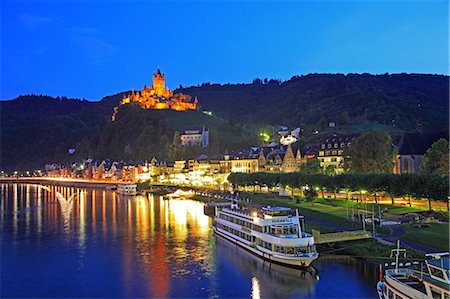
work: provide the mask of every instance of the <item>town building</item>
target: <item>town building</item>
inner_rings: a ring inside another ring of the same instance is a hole
[[[209,144],[209,129],[204,126],[193,126],[191,127],[185,128],[185,129],[180,136],[182,146],[200,146],[203,148],[207,148]]]
[[[282,171],[283,172],[287,172],[287,173],[291,172],[295,172],[299,170],[299,166],[293,152],[290,143],[287,147],[283,160],[281,167]]]
[[[395,158],[394,169],[394,174],[412,173],[416,173],[420,171],[421,164],[424,156],[426,152],[432,145],[435,142],[441,138],[448,138],[448,135],[444,133],[438,134],[426,134],[419,131],[418,132],[406,133],[402,136],[398,145],[397,153]]]
[[[317,158],[320,162],[320,166],[324,169],[329,167],[333,167],[336,173],[344,173],[344,167],[345,151],[350,147],[352,143],[359,135],[334,135],[324,139],[319,143],[319,147],[318,151]]]

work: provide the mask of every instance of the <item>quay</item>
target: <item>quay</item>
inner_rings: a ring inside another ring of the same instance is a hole
[[[0,183],[8,183],[31,184],[40,184],[60,186],[71,187],[75,184],[76,186],[89,188],[90,187],[100,187],[98,188],[114,187],[118,184],[123,183],[119,181],[107,181],[109,182],[101,181],[90,180],[71,178],[65,178],[43,177],[20,177],[18,178],[0,178]]]

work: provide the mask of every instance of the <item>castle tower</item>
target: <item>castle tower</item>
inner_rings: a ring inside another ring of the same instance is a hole
[[[153,87],[152,87],[155,91],[156,95],[161,96],[163,96],[165,91],[165,79],[164,74],[161,73],[159,68],[158,68],[156,73],[153,76]]]
[[[294,155],[290,144],[289,144],[286,151],[283,161],[282,166],[282,171],[285,172],[294,172],[298,169],[296,160]]]

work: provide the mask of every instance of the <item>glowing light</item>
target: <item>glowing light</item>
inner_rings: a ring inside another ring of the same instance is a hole
[[[288,145],[296,142],[297,140],[298,139],[294,136],[290,135],[286,136],[281,137],[280,142],[280,143],[284,145]]]
[[[266,131],[261,131],[260,130],[259,135],[262,139],[265,142],[269,142],[270,140],[270,134]]]

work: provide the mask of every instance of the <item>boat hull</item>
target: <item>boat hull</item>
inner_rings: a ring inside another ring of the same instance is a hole
[[[248,245],[244,243],[239,240],[228,235],[221,231],[217,227],[213,226],[213,230],[215,234],[229,241],[238,245],[244,249],[248,251],[265,260],[282,265],[295,268],[304,269],[308,268],[313,261],[318,258],[318,252],[310,256],[291,257],[287,257],[279,255],[266,253],[254,247]]]

